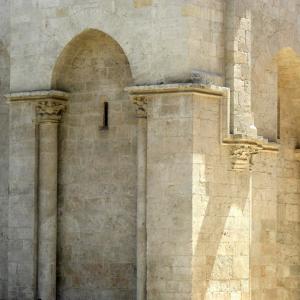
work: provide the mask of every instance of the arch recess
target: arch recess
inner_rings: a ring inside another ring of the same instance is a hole
[[[132,78],[132,75],[130,65],[126,55],[124,51],[117,41],[107,34],[99,30],[95,29],[87,29],[82,32],[76,36],[64,47],[56,61],[52,74],[51,81],[51,89],[58,89],[66,91],[70,91],[60,81],[60,76],[65,69],[69,66],[71,66],[74,68],[79,68],[85,64],[84,54],[80,52],[83,45],[84,45],[88,42],[98,43],[102,51],[117,51],[121,61],[115,62],[116,67],[120,67],[118,65],[122,63],[127,66],[130,71],[129,78]],[[103,72],[107,71],[108,64],[104,61],[102,66]],[[93,54],[87,52],[89,51],[85,49],[81,51],[86,51],[86,56]],[[109,67],[111,68],[111,64]],[[113,78],[109,78],[110,80]]]

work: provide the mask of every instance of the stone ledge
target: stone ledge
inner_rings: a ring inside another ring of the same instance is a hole
[[[69,97],[69,93],[61,91],[55,90],[44,90],[40,91],[35,91],[21,92],[11,93],[4,96],[10,101],[8,102],[27,101],[31,101],[49,99],[65,101],[67,101]]]
[[[134,86],[128,87],[124,90],[133,95],[144,95],[155,94],[178,93],[192,93],[205,94],[215,96],[221,96],[228,95],[230,91],[229,88],[213,85],[208,84],[208,85],[204,84],[194,83],[178,83],[174,84],[168,84],[154,85]]]
[[[246,135],[238,134],[236,135],[230,135],[227,137],[223,139],[222,144],[225,145],[249,145],[258,146],[260,149],[260,151],[275,152],[276,154],[279,150],[280,146],[280,144],[272,142],[270,142],[266,139],[262,137],[251,137]]]

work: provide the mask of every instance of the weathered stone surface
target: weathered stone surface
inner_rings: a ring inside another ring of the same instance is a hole
[[[36,299],[37,291],[50,281],[57,282],[57,294],[53,284],[41,299],[135,299],[139,300],[254,299],[299,299],[300,234],[300,177],[299,160],[300,138],[300,69],[299,0],[248,1],[202,0],[93,0],[34,0],[18,1],[0,0],[0,300]],[[50,118],[59,129],[51,138],[44,122]],[[65,91],[70,93],[69,105],[61,107],[61,101],[65,101]],[[7,99],[3,98],[6,93],[14,93]],[[44,123],[38,131],[38,122]]]

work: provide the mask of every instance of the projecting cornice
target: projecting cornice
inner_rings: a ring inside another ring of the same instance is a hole
[[[175,84],[171,84],[151,85],[137,86],[127,87],[125,90],[131,95],[144,95],[155,94],[178,93],[191,93],[206,94],[219,97],[225,95],[229,94],[229,88],[212,85],[207,85],[196,83],[177,83]]]
[[[19,92],[11,93],[4,96],[11,102],[22,101],[33,101],[38,100],[36,101],[51,99],[56,100],[67,101],[70,95],[66,92],[55,90],[43,90],[39,91],[33,91]]]

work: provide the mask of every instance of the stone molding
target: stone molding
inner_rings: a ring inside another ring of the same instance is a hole
[[[37,104],[36,108],[37,116],[37,121],[40,123],[47,122],[52,123],[56,123],[60,122],[62,115],[66,110],[66,106],[64,103],[53,100],[49,100],[45,101],[41,101]]]
[[[66,92],[55,90],[40,90],[42,91],[37,91],[19,92],[15,92],[5,95],[6,98],[11,102],[15,102],[19,101],[26,102],[31,101],[52,100],[56,100],[67,101],[70,95]]]
[[[137,118],[147,118],[147,105],[148,101],[147,96],[134,96],[133,99],[133,101],[135,105]]]
[[[253,162],[253,156],[261,152],[265,152],[278,153],[279,149],[279,145],[275,143],[271,143],[267,140],[262,138],[255,138],[247,136],[239,135],[232,135],[227,138],[223,140],[223,145],[231,146],[231,152],[230,154],[232,162],[232,169],[236,171],[252,170]]]
[[[192,83],[176,83],[172,84],[149,85],[141,86],[132,86],[125,89],[131,95],[145,95],[156,94],[177,93],[190,93],[207,94],[207,95],[220,97],[229,92],[229,89],[225,87],[210,84]]]
[[[18,92],[6,95],[6,97],[9,101],[9,103],[27,102],[32,103],[36,105],[36,113],[37,117],[36,121],[39,123],[44,122],[48,122],[55,123],[60,122],[62,115],[66,110],[66,105],[69,95],[68,93],[62,91],[52,90],[44,90],[40,91]]]
[[[222,137],[223,136],[227,136],[229,131],[230,107],[230,91],[228,88],[211,84],[191,83],[175,83],[171,84],[164,84],[137,86],[131,86],[126,88],[125,91],[127,91],[135,104],[137,108],[137,118],[147,118],[147,102],[151,99],[157,95],[172,94],[198,94],[220,99],[221,103],[222,119],[221,129],[220,127]]]

